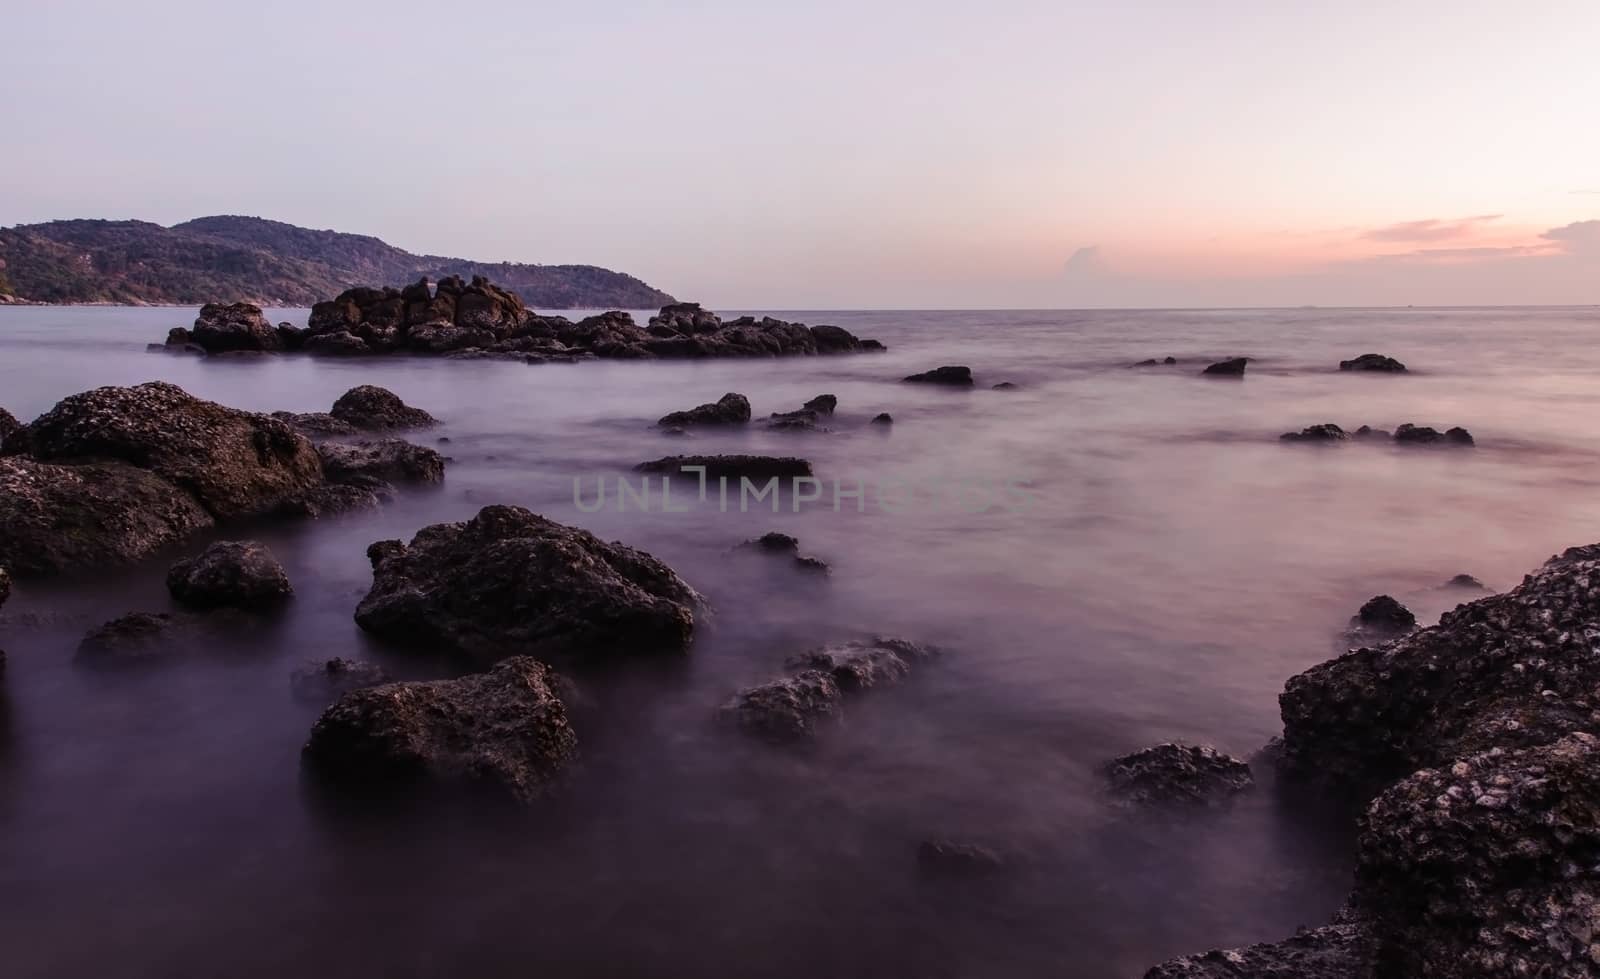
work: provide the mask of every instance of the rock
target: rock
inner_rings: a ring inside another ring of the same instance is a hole
[[[152,473],[121,463],[51,465],[21,456],[0,457],[0,563],[21,578],[118,565],[139,560],[213,524],[213,518],[189,494]]]
[[[1392,436],[1386,430],[1376,429],[1366,425],[1362,425],[1354,433],[1354,438],[1361,439],[1377,438],[1388,439]]]
[[[1393,437],[1396,442],[1411,444],[1436,444],[1441,443],[1463,445],[1473,445],[1475,440],[1465,428],[1454,427],[1442,434],[1431,427],[1417,426],[1409,423],[1400,425],[1395,431]]]
[[[1214,363],[1208,366],[1201,372],[1205,375],[1220,376],[1244,376],[1250,357],[1239,357]]]
[[[267,547],[255,541],[220,541],[212,544],[196,558],[182,560],[172,565],[167,576],[167,587],[173,598],[181,604],[200,609],[227,607],[246,609],[262,609],[277,606],[292,597],[293,590],[284,569]]]
[[[1293,432],[1284,433],[1280,438],[1286,441],[1324,442],[1345,440],[1350,437],[1340,426],[1330,423],[1325,423],[1308,427],[1297,433]]]
[[[687,468],[704,467],[706,479],[747,477],[753,479],[808,477],[814,474],[809,461],[800,458],[745,455],[724,455],[702,456],[676,455],[642,463],[634,467],[635,472],[677,474]],[[698,476],[699,472],[692,472],[685,475]]]
[[[1473,575],[1462,573],[1454,576],[1446,583],[1446,587],[1460,588],[1474,590],[1487,590],[1485,585]]]
[[[803,404],[803,409],[814,413],[831,415],[835,413],[838,401],[837,397],[831,394],[821,394],[807,401]]]
[[[928,371],[907,376],[903,380],[907,382],[969,387],[974,384],[971,369],[965,366],[944,366]]]
[[[1176,365],[1178,362],[1176,358],[1172,356],[1168,356],[1163,359],[1163,364],[1168,365]]]
[[[277,330],[266,318],[259,307],[253,304],[239,302],[227,305],[211,303],[203,305],[187,338],[170,333],[168,343],[173,344],[176,335],[180,344],[193,343],[211,354],[238,351],[275,351],[283,348],[283,340]]]
[[[1445,439],[1447,443],[1462,445],[1474,445],[1475,441],[1471,434],[1464,428],[1458,426],[1448,429],[1445,433]]]
[[[0,443],[3,443],[6,438],[12,433],[23,427],[16,417],[4,409],[0,407]]]
[[[1390,357],[1374,353],[1367,353],[1350,360],[1341,361],[1339,365],[1341,371],[1361,371],[1397,373],[1406,371],[1406,365]]]
[[[424,782],[468,785],[490,789],[520,803],[529,803],[548,793],[576,752],[577,740],[555,688],[556,675],[545,665],[529,657],[512,657],[485,672],[451,680],[394,683],[347,692],[315,722],[303,752],[307,760],[320,774],[341,785]]]
[[[356,622],[369,633],[402,645],[434,647],[484,659],[527,654],[591,659],[687,649],[700,597],[667,566],[646,553],[549,520],[519,507],[489,506],[468,522],[432,525],[419,531],[408,546],[396,541],[379,542],[368,549],[374,570],[374,586],[356,610]]]
[[[1379,979],[1375,970],[1373,944],[1364,919],[1346,910],[1330,925],[1313,929],[1302,929],[1294,936],[1282,942],[1259,944],[1237,949],[1217,950],[1172,960],[1145,973],[1144,979]]]
[[[768,532],[759,538],[745,542],[747,546],[752,546],[768,552],[794,554],[798,552],[798,541],[795,537],[778,532]]]
[[[888,425],[893,423],[893,418],[888,412],[877,414],[871,421],[871,424]]]
[[[801,409],[796,411],[780,413],[773,413],[770,417],[767,427],[771,430],[812,431],[827,431],[818,425],[819,416],[816,411],[809,409]]]
[[[818,558],[810,556],[795,556],[795,566],[803,571],[817,574],[826,575],[830,573],[830,566],[824,561]]]
[[[352,691],[388,683],[390,677],[374,663],[343,658],[334,658],[323,661],[307,663],[295,669],[290,676],[291,691],[296,699],[325,705]]]
[[[434,450],[398,438],[350,443],[327,442],[316,445],[316,451],[329,482],[371,485],[371,481],[382,483],[400,482],[422,484],[435,484],[443,481],[445,468],[444,457]]]
[[[78,644],[76,655],[79,661],[96,666],[114,666],[131,665],[160,658],[171,652],[188,625],[187,621],[166,613],[132,612],[89,630]]]
[[[370,432],[427,427],[437,425],[437,420],[427,411],[406,405],[399,396],[384,388],[371,385],[363,385],[348,390],[335,401],[328,414],[357,430]]]
[[[790,668],[804,671],[822,670],[830,674],[841,691],[851,692],[898,683],[911,673],[916,666],[937,656],[938,649],[904,640],[885,637],[878,637],[868,640],[853,640],[823,646],[791,658],[786,665]]]
[[[1005,863],[995,851],[979,845],[939,839],[922,841],[917,848],[917,861],[920,872],[932,876],[970,878],[988,876],[1005,870]]]
[[[191,494],[214,518],[228,519],[271,512],[284,501],[322,483],[322,470],[312,443],[281,420],[197,399],[171,383],[150,382],[131,387],[103,387],[67,398],[5,442],[5,452],[26,451],[42,462],[120,462],[150,471]]]
[[[1410,631],[1416,627],[1416,619],[1414,614],[1400,602],[1388,595],[1379,595],[1365,602],[1352,620],[1352,625],[1369,629],[1396,634]]]
[[[328,356],[365,356],[375,352],[365,340],[346,331],[341,330],[309,336],[302,341],[300,349],[309,354]]]
[[[272,417],[284,422],[303,434],[310,436],[346,436],[358,434],[359,430],[352,425],[327,413],[293,413],[285,411],[272,412]]]
[[[823,721],[837,720],[841,710],[842,695],[830,671],[813,669],[777,679],[741,691],[720,708],[720,716],[744,732],[772,741],[792,742],[812,738]]]
[[[991,386],[991,390],[1015,390],[1019,386],[1012,382],[1006,381],[997,383]]]
[[[396,494],[392,486],[380,480],[358,480],[354,483],[334,484],[319,487],[284,502],[275,513],[280,516],[314,519],[338,514],[379,508],[383,503],[393,500]]]
[[[1112,793],[1123,801],[1142,806],[1182,804],[1187,805],[1217,805],[1254,786],[1249,766],[1210,747],[1175,743],[1165,743],[1114,759],[1105,769]]]
[[[657,424],[664,427],[680,427],[690,425],[722,425],[747,423],[751,417],[751,407],[747,398],[740,394],[730,392],[722,396],[717,402],[704,404],[688,410],[669,413],[658,420]]]

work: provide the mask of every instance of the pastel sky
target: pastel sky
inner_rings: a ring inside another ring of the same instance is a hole
[[[0,93],[0,226],[68,217],[135,217],[167,224],[207,213],[240,213],[376,235],[407,249],[481,259],[604,264],[718,308],[1600,303],[1600,1],[1299,3],[1259,0],[1087,3],[1064,0],[815,0],[778,4],[754,0],[484,0],[470,5],[290,0],[53,0],[9,5]]]

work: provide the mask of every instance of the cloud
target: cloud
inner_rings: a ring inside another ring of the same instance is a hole
[[[1408,242],[1415,243],[1441,241],[1468,236],[1474,233],[1480,225],[1498,220],[1501,214],[1475,216],[1453,220],[1432,219],[1404,222],[1366,231],[1361,237],[1368,240],[1391,242]]]
[[[1558,243],[1567,253],[1577,255],[1600,255],[1600,220],[1585,220],[1548,230],[1540,237]]]
[[[1102,251],[1098,246],[1085,246],[1076,250],[1065,262],[1062,271],[1062,278],[1070,281],[1078,281],[1103,277],[1108,271]]]

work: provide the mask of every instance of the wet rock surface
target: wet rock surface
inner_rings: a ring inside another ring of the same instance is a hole
[[[877,414],[870,422],[876,425],[890,425],[894,422],[892,417],[889,413],[886,412]]]
[[[408,545],[396,541],[377,542],[369,550],[375,583],[356,611],[356,621],[367,632],[399,645],[430,647],[486,659],[525,654],[587,659],[683,651],[690,641],[699,596],[667,566],[646,553],[549,520],[519,507],[490,506],[466,522],[434,525],[420,530]]]
[[[1351,620],[1351,628],[1367,634],[1389,638],[1411,631],[1417,624],[1414,612],[1389,595],[1380,595],[1366,601]]]
[[[745,732],[774,742],[804,741],[816,735],[823,724],[840,719],[845,695],[876,687],[890,686],[903,680],[917,665],[939,654],[935,648],[887,636],[829,644],[791,657],[786,666],[791,673],[740,691],[722,706],[718,716]]]
[[[696,467],[703,467],[705,479],[748,477],[754,479],[805,477],[813,475],[811,463],[802,458],[749,455],[718,455],[702,456],[676,455],[642,463],[634,467],[634,471],[644,473],[662,473],[670,475],[681,475],[692,479],[701,475]]]
[[[9,598],[11,593],[13,583],[10,574],[4,567],[0,567],[0,607],[2,607]]]
[[[324,442],[315,447],[328,482],[372,488],[375,484],[394,483],[435,484],[444,481],[445,459],[436,450],[399,439],[384,439],[353,442]]]
[[[1406,372],[1406,366],[1396,359],[1376,353],[1368,353],[1349,360],[1341,361],[1339,365],[1341,371],[1359,371],[1397,373]]]
[[[1105,774],[1111,793],[1121,801],[1137,806],[1218,805],[1255,786],[1249,765],[1208,746],[1170,742],[1145,749],[1117,758],[1105,766]]]
[[[313,769],[340,787],[380,786],[418,782],[465,785],[487,789],[519,803],[531,803],[547,793],[577,752],[577,739],[556,689],[556,675],[548,666],[528,657],[512,657],[485,672],[451,680],[385,684],[347,692],[315,722],[303,752]]]
[[[437,420],[425,410],[407,405],[399,396],[384,388],[372,385],[363,385],[351,389],[339,397],[330,408],[329,415],[359,431],[373,432],[430,427],[437,424]]]
[[[818,669],[828,672],[842,691],[849,692],[898,683],[910,674],[916,666],[936,657],[939,653],[935,648],[896,638],[878,637],[864,640],[852,640],[823,646],[792,657],[786,665],[791,669],[809,670]]]
[[[1146,972],[1143,979],[1380,979],[1373,963],[1373,943],[1363,918],[1344,911],[1332,924],[1318,928],[1304,929],[1285,941],[1225,950],[1216,950],[1172,960]]]
[[[1245,374],[1249,358],[1245,357],[1238,357],[1214,363],[1203,369],[1202,374],[1214,376],[1241,376]]]
[[[191,608],[204,609],[227,607],[258,610],[276,607],[293,597],[293,589],[284,568],[266,546],[254,541],[219,541],[210,545],[197,557],[180,561],[170,567],[166,581],[169,592],[176,601]]]
[[[971,387],[974,383],[971,368],[966,366],[950,365],[907,376],[902,379],[906,382],[965,387]]]
[[[747,398],[741,394],[730,392],[722,396],[717,402],[703,404],[688,410],[669,413],[658,420],[657,425],[665,427],[680,427],[694,425],[726,425],[747,423],[751,417],[751,407]]]
[[[388,683],[390,679],[384,671],[374,663],[339,657],[322,661],[306,663],[292,671],[290,677],[291,692],[296,699],[311,703],[327,704],[352,691]]]
[[[820,414],[832,415],[836,411],[838,400],[836,396],[831,394],[821,394],[805,402],[802,407],[805,410],[816,412]]]

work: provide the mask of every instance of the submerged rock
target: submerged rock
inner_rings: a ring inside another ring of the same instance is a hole
[[[797,554],[798,550],[798,541],[795,537],[778,532],[769,532],[764,534],[759,538],[746,542],[748,546],[752,546],[767,552]]]
[[[709,479],[746,477],[756,479],[807,477],[814,474],[810,462],[802,458],[749,455],[723,455],[701,456],[677,455],[642,463],[634,467],[634,472],[678,474],[687,468],[705,467],[704,477]],[[701,475],[697,471],[683,474],[692,477]]]
[[[317,770],[340,785],[380,784],[417,781],[464,784],[489,788],[523,804],[544,796],[576,753],[577,740],[555,688],[556,676],[547,666],[527,656],[506,659],[487,672],[451,680],[393,683],[344,693],[315,723],[303,751],[307,761]]]
[[[1214,363],[1203,369],[1202,374],[1216,376],[1244,376],[1250,357],[1239,357]]]
[[[841,692],[830,671],[814,669],[773,680],[738,692],[720,710],[719,715],[745,732],[771,741],[797,741],[814,737],[821,722],[838,719],[842,704]]]
[[[276,411],[271,413],[272,417],[292,426],[298,431],[309,436],[348,436],[358,434],[359,430],[354,426],[327,413],[316,412],[310,413],[296,413],[285,411]]]
[[[1174,743],[1165,743],[1117,758],[1106,766],[1105,772],[1112,793],[1121,800],[1140,806],[1183,804],[1188,805],[1215,805],[1253,787],[1254,781],[1248,765],[1211,747]]]
[[[741,394],[730,392],[722,396],[717,402],[703,404],[688,410],[669,413],[658,420],[657,425],[664,427],[681,427],[691,425],[723,425],[747,423],[751,417],[751,407],[747,398]]]
[[[444,481],[445,459],[436,450],[399,439],[387,439],[352,443],[324,442],[315,448],[329,482],[370,486],[371,482],[433,484]]]
[[[1404,364],[1393,358],[1374,353],[1367,353],[1350,360],[1341,361],[1339,365],[1341,371],[1365,371],[1399,373],[1408,370]]]
[[[975,384],[971,370],[968,366],[943,366],[924,372],[907,376],[903,380],[907,382],[969,387]]]
[[[1350,436],[1339,426],[1332,423],[1325,423],[1308,427],[1298,432],[1290,432],[1282,434],[1279,438],[1286,441],[1311,442],[1323,442],[1347,440]]]
[[[885,412],[877,415],[871,420],[871,424],[884,425],[889,425],[893,423],[893,418],[889,413]]]
[[[489,506],[467,522],[432,525],[419,531],[408,546],[398,541],[378,542],[367,551],[374,568],[374,586],[356,610],[356,622],[371,634],[401,645],[434,647],[486,659],[525,654],[595,659],[687,649],[700,597],[667,566],[646,553],[549,520],[520,507]]]
[[[189,623],[167,613],[132,612],[90,629],[81,640],[77,648],[77,658],[86,664],[101,666],[129,665],[161,657],[171,651]]]
[[[183,605],[203,609],[230,607],[245,609],[262,609],[278,606],[293,596],[293,590],[285,570],[267,547],[255,541],[220,541],[212,544],[196,558],[181,560],[170,567],[166,581],[168,589],[174,599]]]
[[[1459,588],[1473,590],[1487,590],[1482,581],[1470,574],[1462,573],[1454,576],[1446,583],[1446,587]]]
[[[1362,425],[1355,432],[1353,437],[1359,439],[1368,439],[1377,438],[1388,439],[1392,436],[1388,431],[1380,429],[1375,429],[1367,425]]]
[[[831,394],[821,394],[803,403],[803,409],[821,414],[831,415],[835,413],[838,401],[837,397]]]
[[[384,671],[374,663],[343,658],[334,658],[323,661],[307,663],[293,670],[290,677],[291,692],[296,699],[308,702],[327,704],[352,691],[388,683],[390,679]]]
[[[310,336],[304,339],[301,348],[307,354],[326,356],[365,356],[375,352],[364,339],[343,330]]]
[[[1442,433],[1430,427],[1418,426],[1409,423],[1400,425],[1395,431],[1393,437],[1397,443],[1416,444],[1435,444],[1472,445],[1475,440],[1465,428],[1453,427]]]
[[[427,411],[407,405],[399,396],[384,388],[371,385],[363,385],[348,390],[336,400],[328,414],[358,430],[368,432],[429,427],[437,424],[437,420]]]
[[[994,384],[991,387],[992,390],[1013,390],[1018,389],[1018,385],[1013,382],[1005,381]]]
[[[938,656],[935,648],[895,638],[877,637],[869,640],[852,640],[823,646],[791,658],[787,664],[790,669],[808,670],[819,669],[828,672],[842,691],[851,692],[878,686],[888,686],[899,682],[911,673],[915,666]]]
[[[0,564],[22,578],[123,564],[141,559],[213,524],[213,518],[189,494],[152,473],[121,463],[58,465],[42,463],[23,456],[0,457]]]
[[[1161,366],[1167,366],[1176,365],[1178,362],[1176,358],[1171,355],[1159,360],[1153,358],[1149,358],[1135,363],[1130,367]]]

